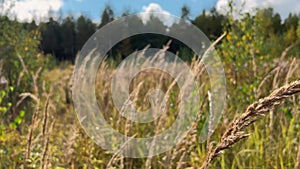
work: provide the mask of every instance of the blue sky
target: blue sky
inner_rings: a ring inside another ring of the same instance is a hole
[[[52,15],[57,16],[61,13],[65,16],[69,14],[73,14],[76,17],[82,14],[88,16],[94,21],[99,22],[102,11],[107,4],[111,6],[117,16],[121,15],[123,11],[128,10],[132,13],[136,13],[148,11],[162,12],[178,16],[181,14],[181,7],[186,4],[190,9],[192,18],[202,13],[203,9],[209,10],[214,7],[221,13],[226,13],[228,10],[228,0],[0,0],[0,14],[7,14],[12,18],[16,18],[20,21],[30,21],[34,19],[39,22],[48,20],[49,16],[49,10],[54,11]],[[300,13],[300,0],[233,0],[236,10],[240,9],[245,12],[253,12],[254,8],[269,7],[274,8],[274,11],[281,14],[282,18],[286,18],[290,12],[295,13]],[[244,6],[241,5],[245,2]]]
[[[135,13],[143,11],[143,7],[147,7],[152,3],[158,4],[163,10],[167,11],[171,14],[176,16],[180,16],[181,12],[181,6],[186,5],[191,9],[191,17],[194,17],[201,13],[203,9],[210,9],[216,5],[217,1],[218,0],[162,0],[105,0],[107,1],[99,0],[64,0],[64,6],[61,8],[64,14],[68,13],[72,13],[76,15],[81,13],[92,18],[94,20],[99,20],[101,13],[105,6],[107,4],[111,6],[117,16],[120,16],[125,10],[129,10],[131,12]]]

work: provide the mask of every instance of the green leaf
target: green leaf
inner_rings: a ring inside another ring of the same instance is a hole
[[[0,112],[6,112],[7,110],[7,108],[5,107],[0,107]]]
[[[9,126],[11,129],[16,129],[17,127],[18,126],[14,123],[10,123]]]
[[[21,125],[22,119],[22,118],[18,116],[18,117],[15,118],[14,122],[19,125],[20,123]]]
[[[19,116],[22,117],[26,116],[25,115],[25,111],[23,110],[21,111],[20,112]]]

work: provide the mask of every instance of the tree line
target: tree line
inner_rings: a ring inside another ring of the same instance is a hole
[[[76,20],[73,16],[68,16],[63,19],[57,20],[50,18],[48,22],[42,22],[38,26],[34,20],[30,23],[22,23],[24,28],[30,31],[37,29],[41,32],[40,49],[46,54],[50,54],[54,56],[59,60],[69,60],[74,61],[76,56],[90,36],[103,26],[117,18],[114,14],[113,10],[110,6],[106,6],[101,15],[101,20],[100,24],[96,24],[89,18],[83,15],[79,16]],[[291,14],[284,20],[282,20],[280,15],[274,12],[272,8],[268,8],[266,9],[260,9],[253,17],[260,18],[262,21],[258,27],[262,35],[268,38],[272,37],[278,40],[278,43],[282,42],[279,37],[285,37],[284,47],[297,41],[297,31],[300,24],[299,22],[300,18],[299,14]],[[228,16],[223,15],[217,12],[214,8],[209,11],[204,11],[193,19],[190,18],[190,11],[187,6],[183,6],[181,10],[181,18],[188,20],[201,30],[212,40],[213,40],[220,36],[225,29],[226,31],[226,24],[229,20]],[[140,35],[138,36],[130,37],[117,44],[110,52],[111,55],[116,58],[122,58],[136,50],[144,48],[145,46],[149,44],[153,47],[160,47],[168,41],[168,37],[153,35]],[[181,42],[174,40],[169,50],[175,53],[179,52],[181,57],[184,57],[191,53]],[[152,17],[148,23],[154,25],[156,29],[166,30],[166,26],[158,18]],[[180,23],[175,23],[168,29],[171,31],[176,31],[180,25]],[[137,24],[143,24],[140,18],[136,17]],[[127,11],[121,15],[124,16],[131,14]]]

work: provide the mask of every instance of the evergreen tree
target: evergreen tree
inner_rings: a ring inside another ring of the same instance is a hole
[[[77,19],[76,28],[77,32],[76,41],[76,51],[82,50],[81,49],[87,40],[94,34],[96,30],[96,26],[91,20],[87,18],[82,15]]]
[[[60,58],[61,59],[75,60],[74,59],[76,54],[75,47],[75,26],[74,22],[73,17],[69,16],[70,17],[65,18],[61,26],[62,40],[60,44],[61,48],[62,48],[62,52]]]
[[[52,18],[50,18],[48,23],[41,23],[39,26],[39,28],[41,32],[42,41],[41,42],[41,49],[46,53],[52,54],[53,55],[59,58],[59,54],[61,49],[60,43],[62,39],[61,36],[61,29],[59,23]]]
[[[101,18],[101,22],[99,26],[99,28],[100,28],[110,22],[114,20],[114,13],[110,6],[108,5],[106,5],[106,6],[102,13]]]
[[[190,8],[188,6],[184,5],[181,9],[181,17],[182,19],[186,19],[189,20],[190,10]]]

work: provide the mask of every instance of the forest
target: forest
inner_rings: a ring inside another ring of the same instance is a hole
[[[175,53],[195,71],[196,80],[200,83],[199,88],[199,115],[187,136],[171,150],[150,158],[128,158],[112,154],[95,143],[82,127],[73,107],[72,92],[73,73],[77,57],[86,42],[97,30],[118,19],[132,14],[126,10],[121,16],[116,16],[113,9],[107,5],[99,17],[101,23],[95,23],[89,18],[83,15],[76,17],[71,15],[55,19],[51,18],[46,22],[20,22],[5,15],[0,16],[0,168],[57,168],[144,168],[148,169],[173,168],[266,168],[300,168],[300,20],[300,13],[291,13],[284,19],[271,8],[257,9],[255,13],[241,13],[238,17],[233,14],[235,7],[231,6],[227,14],[220,14],[214,9],[205,11],[191,19],[189,6],[181,7],[181,18],[195,25],[207,36],[212,43],[216,42],[214,47],[221,59],[226,77],[226,107],[223,118],[215,131],[209,139],[203,143],[198,142],[200,130],[211,111],[210,85],[208,83],[209,76],[205,70],[205,66],[201,66],[192,50],[180,41],[166,36],[150,34],[133,36],[123,40],[116,45],[107,53],[108,57],[98,68],[96,85],[97,101],[103,105],[103,115],[110,126],[121,133],[133,137],[152,136],[163,131],[173,123],[177,115],[180,102],[177,98],[180,94],[178,85],[173,85],[174,78],[159,71],[143,72],[137,75],[130,87],[136,105],[141,109],[148,109],[151,104],[143,100],[149,89],[156,85],[155,80],[159,79],[163,89],[169,96],[167,101],[168,105],[165,114],[150,124],[139,124],[121,117],[113,102],[110,86],[117,65],[130,54],[147,47],[162,48],[167,47],[170,52]],[[145,24],[165,31],[176,32],[181,23],[175,23],[169,28],[158,18],[153,17]],[[135,22],[143,24],[142,20],[137,17]]]
[[[20,23],[25,30],[29,32],[37,29],[40,33],[40,40],[39,49],[45,54],[51,54],[58,60],[69,60],[74,62],[76,55],[81,49],[90,36],[103,26],[119,17],[130,15],[130,13],[125,11],[121,16],[115,16],[113,11],[110,6],[106,6],[101,15],[101,24],[93,23],[91,19],[82,15],[75,19],[73,16],[69,16],[55,20],[50,17],[49,21],[44,23],[36,24],[34,20],[30,23]],[[272,8],[267,9],[263,9],[257,13],[257,15],[252,17],[263,20],[259,28],[266,37],[277,37],[276,42],[282,42],[281,38],[285,37],[284,43],[278,51],[279,51],[296,41],[297,37],[292,35],[297,31],[299,18],[299,14],[290,14],[286,19],[281,19],[280,15],[274,12]],[[216,40],[227,28],[228,18],[223,15],[218,13],[214,8],[209,11],[203,11],[203,13],[190,20],[189,8],[186,5],[181,8],[182,13],[181,18],[188,20],[197,27],[212,40]],[[123,41],[128,49],[122,49],[122,47],[116,47],[113,52],[113,56],[116,57],[121,54],[126,55],[137,49],[142,49],[148,42],[156,46],[153,47],[160,47],[166,43],[166,38],[157,37],[153,38],[148,36],[147,38],[141,37],[145,42],[141,44],[135,42],[139,41],[139,38],[129,38]],[[163,22],[156,18],[151,18],[158,28],[163,29],[166,27]],[[179,49],[184,50],[184,46],[180,45],[174,45],[172,52],[176,52]],[[4,16],[0,19],[4,22],[17,22],[15,21],[10,21]],[[176,24],[173,24],[170,29],[176,31]]]

